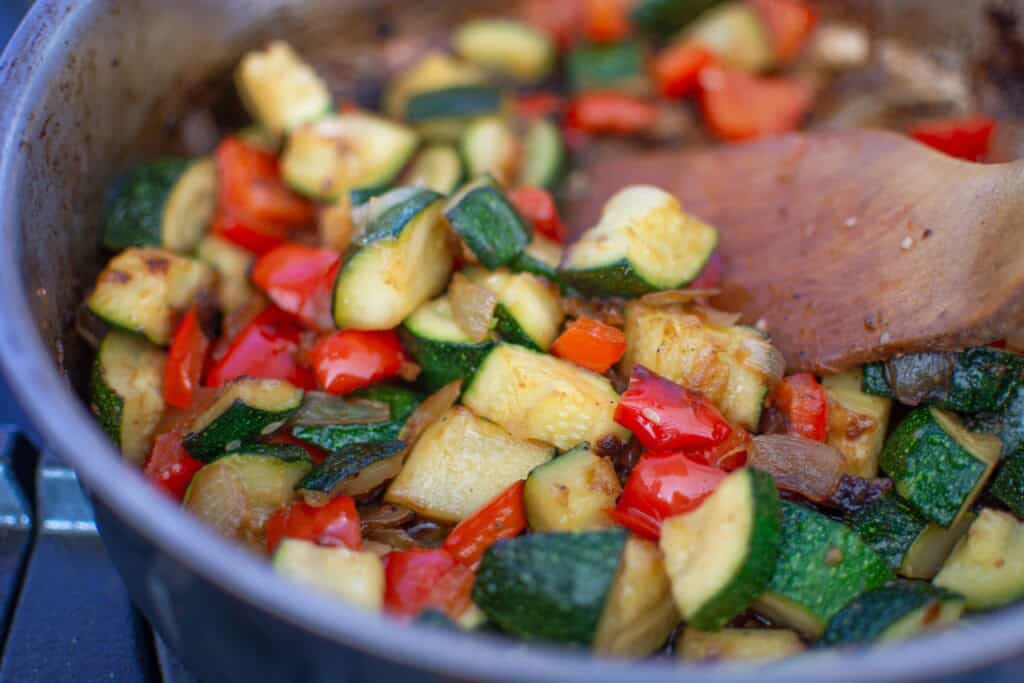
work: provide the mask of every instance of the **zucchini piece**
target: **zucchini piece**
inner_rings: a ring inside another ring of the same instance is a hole
[[[169,251],[147,248],[131,248],[123,251],[112,259],[100,274],[95,287],[86,300],[86,304],[90,311],[109,324],[125,331],[140,334],[158,346],[169,346],[180,312],[189,306],[199,290],[212,282],[212,272],[207,265],[199,261],[179,256]]]
[[[719,408],[726,418],[750,431],[756,431],[770,380],[765,371],[770,356],[778,353],[757,329],[743,326],[718,326],[694,314],[692,308],[685,306],[650,306],[633,301],[625,307],[625,332],[627,347],[621,366],[623,377],[631,374],[633,367],[639,364],[693,391],[698,391]]]
[[[510,268],[516,271],[531,273],[545,277],[554,282],[557,278],[557,269],[562,257],[563,251],[561,245],[539,234],[534,234],[533,238],[520,254],[510,263]]]
[[[665,570],[662,553],[654,542],[631,536],[626,542],[618,574],[608,595],[593,644],[595,651],[601,654],[625,657],[644,657],[660,649],[666,642],[681,619],[671,596],[671,586]]]
[[[537,118],[530,123],[525,136],[523,147],[523,156],[517,185],[528,185],[553,190],[562,178],[567,166],[567,155],[561,131],[553,121],[547,118]]]
[[[131,247],[160,247],[177,252],[190,252],[209,228],[215,207],[217,180],[214,162],[209,157],[195,160],[168,159],[146,163],[136,169],[115,188],[107,209],[103,241],[104,248],[115,251]]]
[[[498,301],[494,312],[495,332],[505,341],[545,352],[560,332],[564,316],[558,291],[546,281],[529,273],[512,274],[504,270],[489,271],[478,267],[465,269],[465,275],[472,281],[484,286],[495,294]]]
[[[499,344],[488,353],[463,393],[462,402],[480,416],[498,423],[518,438],[543,441],[564,450],[583,442],[597,443],[603,437],[612,436],[624,442],[629,439],[629,432],[615,422],[613,416],[619,397],[607,379],[560,359],[515,345]]]
[[[865,364],[862,368],[862,389],[865,394],[888,398],[896,398],[889,384],[884,363],[878,362]]]
[[[1024,383],[1016,387],[1002,410],[996,413],[986,412],[962,416],[970,431],[977,431],[995,434],[999,437],[1002,443],[1001,453],[1005,456],[1015,453],[1024,445]]]
[[[376,384],[352,393],[352,397],[385,403],[389,407],[391,419],[405,421],[424,398],[423,394],[407,387],[390,384]]]
[[[579,93],[594,90],[616,90],[639,94],[644,94],[650,90],[645,67],[646,58],[639,42],[630,40],[616,43],[597,43],[583,42],[572,48],[567,59],[567,65],[570,84],[573,91]]]
[[[272,514],[293,500],[295,484],[307,474],[313,465],[308,458],[288,461],[271,455],[257,454],[228,454],[202,467],[194,476],[186,492],[183,503],[185,508],[226,536],[246,544],[260,552],[266,552],[265,524]]]
[[[993,481],[990,491],[995,498],[1006,505],[1017,517],[1024,517],[1024,449],[1019,449],[1006,457]]]
[[[881,456],[881,468],[892,478],[895,491],[906,500],[925,518],[945,527],[951,526],[970,506],[980,493],[998,461],[1001,443],[992,435],[969,432],[954,414],[934,408],[922,408],[915,410],[901,422],[888,439]]]
[[[769,584],[779,552],[780,538],[780,505],[778,492],[770,475],[752,468],[743,468],[727,476],[710,496],[694,511],[665,520],[662,524],[660,546],[663,551],[675,601],[686,623],[705,630],[718,630],[747,609]]]
[[[142,464],[150,452],[156,428],[162,417],[165,407],[162,390],[167,354],[137,336],[111,331],[104,337],[99,347],[92,371],[90,384],[91,406],[105,432],[111,437],[126,459],[137,464]]]
[[[723,63],[751,72],[763,71],[774,67],[777,60],[771,35],[755,8],[744,2],[728,2],[705,12],[683,32],[683,40],[698,42],[708,48]]]
[[[445,216],[451,225],[482,264],[491,269],[497,268],[512,261],[530,241],[533,230],[520,216],[492,178],[484,177],[467,185],[450,199],[445,209]]]
[[[995,608],[1024,598],[1024,527],[1010,514],[986,508],[982,510],[965,535],[960,540],[934,580],[935,585],[959,593],[965,597],[967,610],[981,610]]]
[[[460,151],[469,175],[472,178],[488,175],[496,179],[503,185],[509,184],[515,180],[521,156],[519,140],[509,124],[499,116],[482,116],[467,124],[460,139]]]
[[[806,648],[797,634],[788,629],[728,628],[714,632],[704,631],[688,626],[681,635],[676,645],[676,651],[683,660],[691,662],[706,662],[710,663],[731,662],[766,662],[779,660],[802,653]]]
[[[453,146],[444,144],[435,144],[427,147],[416,156],[404,178],[403,184],[409,186],[422,187],[444,195],[448,195],[454,192],[461,184],[464,176],[462,158]]]
[[[402,469],[385,494],[385,500],[408,507],[431,519],[447,522],[457,522],[471,514],[517,481],[525,479],[533,468],[550,460],[553,455],[552,448],[515,438],[499,426],[482,419],[463,407],[454,407],[424,432],[408,456]]]
[[[420,306],[404,323],[402,334],[405,349],[421,368],[419,380],[429,391],[435,391],[453,381],[471,377],[480,363],[494,345],[493,341],[487,340],[477,343],[473,342],[454,321],[449,298],[445,296]]]
[[[618,296],[633,297],[654,291],[679,288],[694,280],[703,269],[718,243],[718,233],[715,228],[684,212],[673,196],[655,187],[635,185],[621,190],[605,204],[599,223],[585,232],[568,250],[560,275],[566,284],[592,296]]]
[[[829,621],[849,602],[866,591],[879,587],[894,578],[887,565],[852,529],[819,513],[787,501],[782,501],[781,543],[775,570],[766,592],[757,599],[754,608],[778,624],[792,628],[806,637],[814,639],[820,637]]]
[[[619,569],[628,534],[622,528],[576,533],[540,533],[499,541],[489,548],[481,561],[473,591],[473,600],[503,631],[525,639],[588,645],[595,641],[601,619]]]
[[[592,453],[589,444],[583,443],[547,463],[532,470],[527,478],[523,493],[524,505],[530,529],[534,531],[581,531],[604,528],[613,525],[607,511],[613,508],[622,490],[613,465],[609,460]]]
[[[323,118],[296,129],[289,137],[281,159],[282,178],[293,189],[310,198],[328,202],[334,201],[354,189],[384,187],[395,179],[414,153],[418,144],[418,136],[413,130],[380,117],[362,112],[348,112]]]
[[[464,23],[452,36],[452,46],[455,53],[467,61],[489,70],[524,81],[539,81],[548,74],[555,62],[556,48],[548,35],[523,22],[505,19],[480,19]]]
[[[709,9],[719,4],[723,0],[639,0],[634,6],[631,12],[631,18],[634,25],[644,31],[666,37],[674,33],[682,27],[688,24]]]
[[[313,462],[306,450],[300,446],[293,444],[267,443],[248,443],[240,446],[226,455],[236,455],[251,456],[272,457],[287,462],[294,462],[303,461],[312,466]]]
[[[296,485],[296,490],[326,494],[330,494],[344,481],[356,475],[368,466],[396,455],[405,449],[405,442],[393,440],[371,443],[359,443],[351,444],[329,455],[323,462],[318,465]]]
[[[255,120],[266,130],[277,136],[325,115],[333,105],[326,85],[313,69],[300,58],[289,44],[276,40],[264,50],[249,52],[240,62],[235,74],[236,87],[243,104]]]
[[[893,570],[908,578],[925,579],[933,578],[958,540],[966,530],[973,518],[970,513],[948,529],[925,520],[907,503],[894,493],[889,493],[877,499],[851,516],[849,523],[865,542],[881,556]]]
[[[378,612],[382,609],[385,581],[383,561],[372,552],[351,550],[344,547],[324,547],[308,541],[293,539],[284,539],[279,545],[273,557],[272,564],[275,571],[297,582],[341,599],[353,606],[372,612]]]
[[[301,406],[304,394],[302,390],[284,381],[243,377],[229,383],[217,400],[192,423],[190,431],[183,439],[183,445],[190,454],[200,460],[209,461],[225,453],[237,450],[243,443],[262,435],[269,435],[281,428],[292,414]]]
[[[234,136],[240,139],[244,142],[250,145],[276,155],[280,150],[280,145],[281,141],[279,137],[265,128],[257,124],[251,124],[235,132]]]
[[[419,306],[443,290],[451,271],[454,254],[445,223],[441,217],[442,197],[428,190],[419,189],[403,201],[381,213],[369,226],[358,246],[340,268],[334,289],[333,312],[335,322],[339,328],[372,329],[390,329],[396,326]],[[373,201],[387,202],[388,196],[404,190],[400,189]]]
[[[385,96],[385,111],[391,118],[400,119],[405,115],[407,102],[412,96],[425,92],[440,90],[457,86],[484,84],[487,79],[486,73],[480,68],[439,51],[432,51],[399,76],[390,86]]]
[[[466,121],[481,116],[497,114],[503,109],[503,95],[500,89],[487,85],[459,85],[440,89],[417,93],[409,98],[405,106],[404,118],[411,123],[424,123],[449,120]]]
[[[862,375],[859,368],[842,373],[823,377],[822,382],[828,402],[828,425],[827,442],[843,455],[843,470],[846,474],[867,478],[877,477],[878,472],[878,461],[884,442],[891,410],[891,400],[883,397],[872,396],[862,391]]]
[[[226,314],[242,309],[258,295],[257,291],[250,283],[249,274],[255,259],[253,253],[226,240],[210,234],[198,244],[197,255],[200,260],[210,265],[218,273],[217,288],[217,297],[221,308]]]
[[[372,423],[308,425],[294,424],[291,431],[292,436],[330,452],[343,451],[361,444],[377,444],[397,439],[406,420],[422,399],[421,395],[416,392],[400,387],[384,385],[369,387],[353,394],[354,397],[383,402],[389,404],[389,417],[387,421]]]
[[[946,626],[958,620],[964,610],[964,598],[958,594],[934,587],[924,582],[900,581],[869,591],[856,598],[833,617],[823,635],[822,643],[835,646],[858,645],[903,640],[918,635],[922,632]]]

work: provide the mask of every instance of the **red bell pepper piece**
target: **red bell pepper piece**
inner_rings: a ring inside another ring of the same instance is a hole
[[[561,49],[565,49],[572,43],[578,32],[582,21],[584,8],[582,0],[527,0],[522,7],[523,17],[526,22],[549,35]]]
[[[759,138],[787,132],[795,129],[811,106],[813,95],[811,88],[804,81],[781,78],[762,78],[738,69],[715,65],[703,69],[700,73],[701,96],[700,101],[705,120],[712,133],[721,139],[734,141]]]
[[[287,230],[272,224],[258,224],[234,213],[230,209],[218,208],[212,221],[211,232],[243,248],[258,254],[266,252],[283,243],[287,240]]]
[[[543,91],[520,95],[516,101],[516,111],[525,118],[532,119],[553,115],[560,114],[565,105],[564,98],[557,94]]]
[[[697,91],[699,84],[699,75],[702,70],[713,63],[715,59],[714,54],[698,42],[689,41],[676,43],[665,48],[655,59],[653,65],[653,75],[660,93],[667,97],[685,97]]]
[[[242,329],[232,341],[223,356],[211,367],[206,379],[206,385],[216,387],[242,376],[285,380],[301,388],[310,389],[315,388],[314,376],[307,368],[300,366],[297,357],[301,339],[301,328],[295,320],[274,306],[269,306]]]
[[[609,91],[595,91],[578,96],[570,104],[566,114],[566,127],[570,130],[577,130],[592,134],[630,135],[645,132],[655,124],[658,114],[657,108],[651,103],[639,98],[621,93]]]
[[[198,318],[197,309],[194,304],[181,321],[170,346],[165,367],[163,390],[164,400],[170,405],[177,408],[186,409],[192,406],[196,389],[199,385],[210,341],[203,332]]]
[[[443,546],[457,561],[474,569],[487,549],[497,541],[517,536],[526,529],[527,523],[522,495],[524,483],[521,479],[468,517],[462,520],[448,535]]]
[[[631,430],[646,449],[659,452],[707,449],[722,443],[732,434],[733,429],[717,408],[697,393],[689,390],[637,364],[634,369],[627,390],[620,398],[614,417],[615,421]]]
[[[540,188],[529,186],[521,186],[509,192],[508,197],[519,214],[532,225],[534,230],[540,234],[559,243],[564,243],[568,238],[568,229],[561,220],[557,207],[550,193]]]
[[[413,617],[427,609],[437,609],[454,619],[459,618],[469,605],[474,579],[473,571],[458,562],[446,549],[414,549],[389,553],[385,559],[385,578],[386,582],[384,602],[385,608],[390,614],[406,617]]]
[[[911,128],[910,135],[920,142],[951,156],[970,161],[980,161],[988,155],[991,139],[995,129],[996,123],[992,118],[982,116],[959,118],[948,118],[921,122]]]
[[[812,373],[799,373],[785,378],[776,388],[772,398],[773,405],[786,417],[788,433],[824,443],[827,437],[827,399],[824,389]]]
[[[595,372],[603,374],[623,357],[626,347],[625,335],[619,329],[589,318],[581,317],[572,322],[553,343],[550,350],[552,354]]]
[[[719,289],[724,278],[725,270],[724,260],[719,251],[714,251],[704,268],[695,280],[688,285],[688,289]]]
[[[731,472],[744,466],[747,462],[748,452],[752,442],[750,433],[739,427],[732,427],[732,433],[724,441],[714,446],[699,450],[687,451],[686,455],[695,461]]]
[[[797,57],[814,28],[817,20],[817,13],[813,6],[801,0],[748,0],[758,14],[770,33],[776,57],[783,63],[788,63]]]
[[[628,14],[628,9],[625,0],[585,0],[584,7],[584,15],[583,32],[586,39],[596,43],[614,43],[622,40],[629,35],[631,26]]]
[[[327,451],[311,444],[301,440],[286,432],[278,432],[266,440],[270,443],[294,445],[303,448],[314,462],[318,464],[324,461],[328,455]]]
[[[323,338],[312,350],[310,354],[318,384],[331,394],[346,394],[399,374],[406,356],[397,335],[393,330],[377,331],[341,330]]]
[[[261,256],[254,265],[252,275],[253,282],[267,293],[272,302],[280,309],[296,316],[305,324],[316,329],[334,329],[331,302],[334,281],[340,262],[340,255],[331,249],[311,247],[294,243],[288,243],[277,247]]]
[[[660,454],[648,452],[643,454],[630,474],[617,505],[611,514],[618,523],[645,537],[656,539],[660,537],[660,528],[662,520],[694,510],[711,494],[726,475],[723,470],[696,462],[679,453]]]
[[[178,501],[182,500],[193,477],[204,463],[192,457],[184,448],[182,442],[183,430],[173,430],[158,435],[144,469],[144,476],[159,489],[167,493]]]
[[[315,507],[302,502],[295,502],[278,510],[268,519],[265,527],[268,552],[273,553],[283,538],[289,538],[310,541],[320,545],[333,547],[344,546],[354,550],[361,550],[362,542],[359,516],[353,498],[339,495],[323,506]]]

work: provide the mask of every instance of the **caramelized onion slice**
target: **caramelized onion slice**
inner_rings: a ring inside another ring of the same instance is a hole
[[[810,501],[820,503],[828,501],[836,490],[842,477],[842,456],[836,449],[823,443],[801,437],[789,435],[768,434],[753,437],[753,443],[748,453],[748,464],[772,475],[779,489],[800,495]]]
[[[448,290],[453,318],[460,329],[475,343],[481,342],[488,336],[492,319],[497,302],[497,297],[490,289],[474,282],[460,273],[456,273],[453,278]]]

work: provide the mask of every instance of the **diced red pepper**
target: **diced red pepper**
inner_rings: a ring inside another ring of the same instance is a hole
[[[800,373],[786,377],[777,387],[772,397],[772,404],[782,412],[786,419],[788,427],[788,433],[824,443],[827,437],[827,400],[825,391],[812,373]]]
[[[333,329],[331,302],[334,281],[340,262],[340,255],[332,249],[310,247],[302,244],[288,243],[277,247],[261,256],[255,263],[252,274],[253,282],[267,293],[272,302],[280,309],[296,316],[305,324],[316,329]]]
[[[583,16],[584,7],[582,0],[527,0],[522,7],[523,17],[526,22],[549,35],[556,43],[560,49],[564,49],[572,43],[579,31]]]
[[[520,95],[516,102],[516,109],[519,114],[527,119],[531,119],[560,114],[565,106],[565,101],[563,97],[551,92],[541,91]]]
[[[310,354],[318,384],[331,394],[346,394],[380,381],[398,375],[406,357],[397,334],[391,330],[376,331],[342,330],[323,338],[312,350]]]
[[[481,508],[460,522],[448,535],[443,546],[457,561],[474,569],[487,549],[497,541],[517,536],[524,531],[527,525],[523,500],[523,491],[524,481],[518,481]]]
[[[731,472],[744,466],[747,462],[748,452],[752,442],[750,433],[739,427],[733,427],[730,436],[717,445],[703,449],[687,451],[686,455],[695,461]]]
[[[160,489],[166,492],[176,500],[182,500],[193,477],[204,463],[192,457],[182,445],[183,430],[173,430],[158,435],[144,470],[144,476]]]
[[[622,93],[610,91],[595,91],[578,96],[570,103],[566,116],[566,127],[571,130],[575,129],[592,134],[631,135],[648,131],[656,122],[658,115],[657,107],[646,100]]]
[[[582,317],[573,321],[552,344],[550,351],[555,355],[595,372],[603,374],[623,357],[626,347],[625,336],[621,330],[590,318]]]
[[[207,375],[206,384],[215,387],[242,376],[285,380],[301,388],[310,389],[315,388],[314,378],[309,369],[301,366],[297,358],[302,329],[295,320],[274,306],[269,306],[246,325],[230,344],[227,351],[211,368]]]
[[[286,432],[278,432],[266,440],[270,443],[295,445],[303,448],[314,462],[318,464],[322,462],[326,459],[328,453],[323,449],[301,440]]]
[[[698,42],[686,41],[670,45],[657,55],[653,65],[653,74],[660,93],[667,97],[685,97],[696,92],[698,88],[700,71],[714,62],[715,58],[713,53]]]
[[[789,63],[796,58],[814,29],[817,19],[817,12],[813,6],[801,0],[747,0],[758,13],[770,33],[776,56],[781,63]]]
[[[596,43],[614,43],[622,40],[629,35],[631,26],[628,14],[628,8],[625,0],[584,0],[584,17],[583,32],[586,39]]]
[[[991,347],[1001,349],[1007,349],[1007,342],[1004,338],[993,342],[988,345]]]
[[[165,367],[163,390],[164,399],[168,404],[177,408],[186,409],[192,406],[196,389],[199,385],[210,342],[201,328],[196,307],[194,304],[181,321],[170,346]]]
[[[445,549],[415,549],[388,553],[385,559],[385,576],[386,582],[384,602],[385,608],[390,614],[412,618],[427,609],[438,609],[453,619],[458,619],[469,605],[474,579],[473,571],[461,564]]]
[[[974,116],[959,118],[948,118],[921,122],[911,128],[910,134],[916,140],[948,155],[970,161],[979,161],[985,158],[988,154],[996,123],[993,119],[983,116]]]
[[[259,254],[270,250],[286,241],[288,231],[281,227],[274,225],[260,225],[246,219],[226,209],[218,208],[212,222],[211,231],[218,236],[252,252]]]
[[[612,516],[620,524],[643,536],[654,539],[659,538],[661,522],[671,517],[689,512],[697,508],[717,487],[726,474],[723,470],[696,462],[679,453],[667,453],[661,454],[648,452],[643,454],[631,472]]]
[[[704,268],[695,280],[688,285],[688,288],[697,290],[704,289],[719,289],[724,278],[725,270],[724,260],[719,251],[714,251]]]
[[[615,421],[629,429],[647,450],[662,452],[706,449],[719,445],[731,436],[733,429],[717,408],[698,393],[689,390],[637,364],[633,370],[627,390],[620,398],[614,417]]]
[[[534,230],[542,235],[560,243],[566,242],[568,238],[568,229],[561,220],[556,204],[550,193],[540,188],[529,186],[521,186],[509,192],[508,197],[519,214],[532,225]]]
[[[721,139],[735,141],[760,138],[792,131],[796,128],[812,104],[813,92],[807,83],[796,79],[758,77],[742,70],[715,65],[703,69],[700,73],[701,96],[700,101],[705,120],[712,133]]]
[[[315,507],[303,502],[295,502],[284,508],[278,510],[268,519],[265,527],[268,552],[273,553],[281,541],[286,538],[310,541],[320,545],[333,547],[344,546],[354,550],[361,550],[362,542],[359,516],[353,498],[339,495],[323,506]]]

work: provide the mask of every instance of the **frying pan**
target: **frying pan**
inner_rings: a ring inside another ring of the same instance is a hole
[[[737,681],[749,678],[750,670],[720,666],[687,667],[674,660],[616,661],[595,659],[581,652],[399,625],[301,590],[276,576],[265,562],[230,544],[151,491],[135,468],[123,464],[79,397],[91,356],[74,332],[74,313],[103,260],[97,241],[105,186],[128,165],[167,148],[168,134],[205,83],[225,73],[245,48],[280,34],[303,46],[344,46],[348,66],[375,62],[375,49],[392,24],[415,33],[448,26],[461,15],[502,3],[412,2],[352,0],[39,0],[0,60],[0,358],[11,387],[50,448],[75,467],[92,496],[101,533],[133,599],[188,668],[205,681],[246,681],[467,680],[609,683],[623,681]],[[930,677],[965,670],[1024,653],[1024,605],[1005,610],[951,630],[887,648],[856,652],[820,651],[756,671],[759,681],[879,681]],[[837,10],[854,16],[872,15],[882,30],[914,35],[922,45],[973,58],[991,49],[979,2],[912,0],[872,3],[849,0]]]

